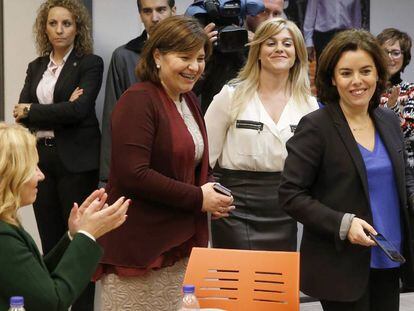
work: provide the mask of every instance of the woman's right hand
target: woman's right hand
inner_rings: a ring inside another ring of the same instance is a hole
[[[397,103],[398,99],[400,95],[400,87],[398,84],[397,86],[393,86],[389,97],[388,99],[387,106],[389,108],[394,108]]]
[[[78,99],[83,93],[83,89],[82,89],[78,87],[73,91],[73,92],[70,97],[69,101],[72,102]]]
[[[365,221],[362,219],[355,217],[354,217],[351,223],[351,225],[347,235],[347,239],[353,244],[356,244],[369,247],[371,246],[375,246],[376,244],[366,233],[366,231],[376,235],[377,233],[373,227]]]
[[[235,209],[235,207],[231,205],[233,202],[233,198],[219,193],[214,190],[213,186],[215,183],[210,182],[201,186],[202,191],[203,195],[203,200],[202,211],[211,213],[213,219],[216,219],[229,216],[229,212]]]
[[[69,224],[71,233],[72,236],[74,232],[81,230],[88,232],[97,239],[106,233],[118,227],[124,223],[127,217],[126,213],[130,202],[129,198],[127,201],[123,196],[111,205],[105,204],[107,196],[105,193],[99,193],[93,201],[88,201],[89,197],[78,209],[76,202],[71,212],[69,219]],[[74,227],[72,218],[77,217],[76,226]],[[91,198],[95,192],[90,196]],[[104,191],[98,190],[99,192]]]

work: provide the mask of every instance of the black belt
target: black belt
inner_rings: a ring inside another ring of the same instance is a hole
[[[56,141],[54,137],[42,137],[37,139],[37,144],[39,145],[43,145],[49,147],[57,146],[56,145]]]

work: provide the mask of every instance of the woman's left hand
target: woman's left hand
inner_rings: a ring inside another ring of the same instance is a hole
[[[233,202],[233,197],[229,197],[225,195],[219,193],[215,191],[213,187],[214,183],[210,182],[201,186],[202,191],[203,195],[203,201],[202,212],[210,212],[212,216],[212,219],[218,219],[224,217],[228,217],[230,212],[235,209],[235,206],[231,205]]]
[[[366,233],[366,231],[376,235],[377,233],[373,227],[372,226],[362,219],[355,217],[354,217],[352,221],[351,226],[348,232],[347,237],[349,241],[353,244],[356,244],[369,247],[371,246],[375,246],[376,244]]]
[[[79,230],[80,222],[82,218],[82,216],[84,212],[95,200],[95,199],[99,199],[101,204],[101,208],[103,207],[105,203],[107,198],[107,194],[106,194],[104,189],[103,188],[94,191],[80,206],[80,208],[77,203],[74,203],[72,210],[71,210],[68,222],[68,226],[70,234],[73,237]]]
[[[398,98],[400,94],[400,86],[398,85],[393,87],[392,88],[390,95],[388,99],[387,106],[389,108],[393,108],[397,103]]]
[[[73,102],[79,98],[83,93],[83,89],[79,88],[78,86],[73,92],[70,97],[69,102]]]
[[[13,111],[13,117],[14,117],[16,122],[19,122],[19,120],[27,117],[27,111],[30,109],[31,105],[30,103],[21,103],[16,105],[15,104]]]

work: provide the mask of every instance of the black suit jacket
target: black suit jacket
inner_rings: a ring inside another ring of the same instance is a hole
[[[341,240],[339,236],[341,222],[345,213],[352,213],[372,224],[372,215],[369,201],[368,184],[364,162],[355,140],[339,105],[329,105],[303,117],[296,130],[295,134],[287,143],[288,156],[285,165],[280,190],[280,201],[282,206],[291,216],[304,225],[304,229],[301,247],[301,290],[309,295],[321,299],[340,301],[352,301],[358,299],[363,293],[367,285],[370,267],[370,248],[351,244],[348,240]],[[372,113],[375,126],[387,149],[393,166],[400,202],[402,224],[404,231],[404,255],[408,260],[403,268],[412,271],[413,267],[413,248],[410,242],[411,232],[409,222],[409,210],[407,204],[407,194],[414,194],[414,180],[406,166],[404,154],[404,145],[398,119],[392,111],[377,107]]]
[[[101,86],[103,71],[103,60],[98,56],[91,54],[78,57],[73,49],[60,74],[55,86],[53,105],[40,105],[36,93],[37,87],[50,60],[48,56],[39,57],[28,65],[25,83],[19,99],[19,103],[33,103],[30,110],[28,117],[21,121],[32,130],[54,130],[58,152],[61,159],[67,169],[72,172],[82,172],[99,168],[100,131],[95,112],[95,101]],[[75,102],[69,102],[69,98],[76,87],[82,88],[84,92]]]

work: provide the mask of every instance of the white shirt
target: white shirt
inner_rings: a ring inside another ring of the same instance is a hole
[[[42,78],[39,83],[36,90],[36,94],[40,104],[53,104],[55,86],[61,72],[66,61],[73,49],[73,46],[65,55],[61,64],[56,64],[53,59],[53,52],[51,52],[49,57],[50,59],[47,68],[43,74]],[[54,131],[39,131],[35,134],[38,138],[43,137],[54,137]]]
[[[270,117],[256,92],[245,108],[238,116],[236,121],[232,122],[230,112],[234,87],[225,85],[219,94],[215,96],[206,113],[205,118],[209,143],[210,166],[214,167],[217,160],[221,168],[237,170],[272,172],[281,172],[287,155],[286,142],[293,134],[298,123],[303,116],[317,109],[318,105],[315,97],[309,97],[308,104],[300,105],[291,98],[286,105],[277,124]]]
[[[303,29],[306,46],[310,47],[314,46],[313,39],[313,35],[315,31],[322,32],[326,32],[334,30],[357,28],[362,28],[361,5],[361,0],[308,0],[306,10]]]
[[[184,121],[190,134],[192,136],[195,148],[195,165],[198,165],[201,161],[203,155],[204,147],[204,141],[199,127],[193,115],[184,98],[180,101],[173,101],[176,105],[177,109]]]
[[[87,236],[89,238],[95,242],[96,242],[96,240],[94,236],[88,232],[84,230],[80,230],[76,232],[82,234],[83,234]],[[67,231],[68,236],[71,241],[72,241],[74,237],[70,234],[70,231]]]

